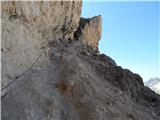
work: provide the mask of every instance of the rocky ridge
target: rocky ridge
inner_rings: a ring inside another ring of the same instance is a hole
[[[80,18],[82,1],[59,1],[45,2],[1,2],[2,22],[2,94],[2,120],[74,120],[155,120],[159,120],[160,116],[160,96],[158,95],[147,87],[145,87],[142,79],[139,75],[132,72],[117,65],[113,59],[104,54],[100,54],[98,50],[98,42],[101,37],[101,25],[102,19],[100,15],[92,18]]]

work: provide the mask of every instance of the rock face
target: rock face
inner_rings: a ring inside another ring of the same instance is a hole
[[[58,2],[2,2],[2,67],[2,94],[1,98],[2,100],[2,120],[159,120],[160,116],[160,96],[148,88],[144,86],[142,79],[139,75],[132,72],[117,65],[113,59],[106,55],[98,53],[98,42],[101,36],[101,18],[100,16],[89,19],[80,18],[81,5],[81,1],[77,2],[72,1],[64,2],[56,1]]]
[[[87,18],[81,18],[80,20],[80,24],[78,29],[75,34],[75,38],[76,38],[81,41],[85,44],[92,47],[93,49],[98,50],[98,43],[101,37],[102,26],[101,22],[102,24],[102,20],[101,16],[94,16],[96,17],[85,19]]]
[[[41,1],[37,2],[32,1],[28,2],[20,2],[10,1],[8,2],[2,2],[2,9],[1,7],[2,15],[2,70],[3,68],[2,75],[2,85],[7,84],[10,80],[14,79],[22,74],[27,68],[31,67],[33,63],[40,55],[43,50],[42,49],[46,47],[48,43],[54,41],[58,41],[62,39],[69,39],[67,38],[73,39],[74,32],[77,28],[79,24],[81,9],[82,1],[75,2],[77,1],[70,1],[54,2],[56,1],[45,2]]]
[[[64,2],[66,1],[57,2],[53,1],[47,2],[42,1],[38,2],[30,1],[32,2],[17,2],[13,1],[11,2],[2,2],[2,17],[6,16],[9,20],[18,19],[22,22],[29,23],[33,26],[33,25],[36,26],[39,31],[40,32],[44,32],[49,29],[55,32],[57,31],[58,33],[61,32],[65,36],[72,37],[74,32],[78,26],[81,12],[81,1],[78,2],[74,1],[70,2],[72,1]]]

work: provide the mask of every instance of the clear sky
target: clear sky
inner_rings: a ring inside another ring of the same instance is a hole
[[[156,2],[113,2],[101,1],[97,2],[89,2],[83,1],[82,17],[91,17],[97,15],[102,15],[102,30],[103,30],[101,39],[99,45],[100,52],[108,55],[114,59],[116,63],[124,68],[130,69],[132,72],[140,74],[144,81],[145,81],[153,77],[160,77],[159,70],[160,67],[159,62],[159,58],[160,54],[159,49],[160,45],[159,40],[159,33],[160,35],[159,26],[159,18],[160,14],[159,5],[160,3]]]

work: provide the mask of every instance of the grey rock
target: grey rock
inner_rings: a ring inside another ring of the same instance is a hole
[[[123,120],[127,119],[128,120],[132,119],[143,120],[158,120],[160,116],[160,96],[156,94],[148,88],[144,86],[142,79],[139,75],[135,74],[128,70],[122,68],[113,64],[109,64],[105,61],[106,62],[101,61],[101,56],[99,55],[93,57],[91,52],[87,51],[91,54],[89,56],[80,52],[77,48],[81,48],[82,46],[80,41],[73,41],[73,44],[67,43],[62,43],[56,46],[53,46],[48,49],[54,53],[49,55],[44,53],[39,59],[34,66],[9,87],[8,91],[6,96],[2,97],[2,120],[15,120],[19,119],[28,120],[32,119],[37,120],[49,120],[53,119],[58,120],[91,120],[107,120],[105,119],[117,120],[115,119]]]
[[[32,1],[25,2],[21,1],[3,1],[1,10],[2,16],[1,20],[2,24],[2,51],[3,49],[2,56],[2,87],[12,80],[19,76],[35,63],[33,62],[41,55],[42,51],[45,51],[44,48],[53,41],[58,41],[62,39],[66,39],[73,38],[74,32],[77,28],[79,24],[81,9],[82,1],[58,1],[60,2],[54,1],[40,1],[36,2]]]
[[[110,65],[116,66],[117,64],[116,63],[113,59],[108,56],[104,54],[101,54],[100,57],[101,60],[109,64]]]
[[[160,116],[160,96],[147,87],[145,87],[142,79],[139,75],[132,72],[117,65],[113,59],[106,55],[98,53],[97,45],[100,37],[101,36],[100,29],[96,30],[97,24],[101,29],[100,20],[102,18],[97,17],[85,20],[81,19],[79,27],[77,25],[80,18],[81,2],[73,2],[2,2],[2,81],[1,114],[2,120],[135,120],[159,120]],[[89,39],[86,35],[92,34],[92,29],[96,34],[95,39]],[[77,34],[78,29],[82,28],[81,34]],[[66,25],[65,26],[66,21],[71,21]],[[64,19],[66,14],[69,16]],[[58,24],[58,27],[53,26]],[[98,23],[96,22],[98,18]],[[52,33],[50,28],[52,28]]]
[[[102,20],[101,16],[94,16],[96,17],[88,18],[82,18],[80,19],[80,23],[79,27],[76,32],[75,35],[75,39],[77,39],[81,41],[85,44],[92,47],[94,50],[98,50],[98,43],[101,37],[102,25]]]

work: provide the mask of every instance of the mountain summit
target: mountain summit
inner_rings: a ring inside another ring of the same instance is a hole
[[[98,47],[98,43],[101,37],[102,27],[102,20],[101,16],[97,16],[90,18],[81,18],[82,1],[29,1],[22,2],[22,1],[6,1],[1,2],[2,40],[2,46],[1,50],[2,54],[2,93],[1,97],[2,103],[2,111],[1,115],[3,120],[160,120],[160,96],[147,87],[145,87],[142,79],[139,75],[132,72],[117,65],[115,61],[107,55],[99,53]]]
[[[160,94],[160,79],[158,78],[153,78],[149,79],[149,80],[145,82],[146,87],[147,86],[157,93]]]

